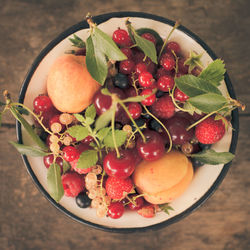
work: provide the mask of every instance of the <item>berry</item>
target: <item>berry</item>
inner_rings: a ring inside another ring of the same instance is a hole
[[[146,71],[145,71],[141,73],[140,73],[138,77],[140,86],[141,86],[145,88],[150,87],[155,81],[151,73],[150,73]]]
[[[165,95],[165,92],[164,92],[160,90],[159,89],[156,93],[156,98],[159,98]]]
[[[144,33],[140,36],[142,37],[149,41],[151,41],[155,46],[157,41],[156,38],[154,37],[155,36],[150,33]]]
[[[62,151],[63,151],[63,157],[65,161],[69,162],[73,161],[78,158],[79,158],[79,153],[77,149],[75,147],[71,146],[68,146],[64,147]]]
[[[86,208],[90,206],[91,202],[91,200],[86,193],[82,192],[78,194],[76,198],[76,203],[78,207],[82,208]]]
[[[99,92],[98,90],[94,96],[93,100],[97,115],[100,115],[107,111],[111,106],[112,102],[112,98],[110,96],[102,94],[100,89]]]
[[[137,96],[136,91],[134,87],[129,87],[126,91],[127,98],[128,97],[133,97]]]
[[[160,65],[165,69],[168,71],[170,71],[174,69],[175,65],[175,61],[174,57],[170,54],[166,54],[168,53],[164,54],[163,55],[160,61]]]
[[[153,204],[148,204],[144,206],[141,209],[137,210],[137,213],[142,216],[146,218],[151,218],[155,216],[155,208]]]
[[[60,120],[60,115],[58,114],[54,115],[49,121],[49,126],[51,131],[55,133],[59,133],[60,132],[66,128],[66,126],[61,123]]]
[[[199,160],[195,158],[191,158],[191,160],[193,167],[198,168],[196,167],[200,167],[204,165],[205,164],[199,161]]]
[[[164,95],[164,96],[159,98],[152,106],[152,110],[153,114],[160,118],[165,119],[171,118],[175,113],[175,107],[170,96],[168,95]]]
[[[54,155],[52,154],[48,155],[47,155],[43,157],[43,161],[46,168],[49,168],[54,161]],[[63,159],[61,157],[57,157],[56,160],[56,162],[55,163],[59,165],[61,169],[61,175],[63,172]]]
[[[141,116],[142,108],[140,104],[135,102],[131,102],[133,103],[129,103],[127,107],[129,112],[131,115],[133,119],[137,119]]]
[[[133,194],[128,197],[133,200],[133,204],[132,202],[128,203],[128,205],[129,209],[134,210],[138,210],[142,208],[144,204],[144,200],[143,197],[139,196],[141,197],[136,197],[139,195],[135,194]]]
[[[165,69],[166,68],[161,67],[159,69],[158,67],[156,74],[156,78],[158,79],[162,76],[166,75],[170,75],[170,72]]]
[[[128,59],[133,59],[133,54],[131,49],[126,47],[125,48],[121,48],[121,51],[126,55]]]
[[[124,211],[124,207],[122,203],[123,202],[116,201],[118,202],[113,202],[109,205],[107,214],[110,218],[114,219],[118,219],[119,218],[123,215]]]
[[[142,137],[139,137],[136,144],[137,151],[141,158],[148,161],[154,161],[162,157],[165,151],[165,146],[163,141],[161,137],[157,132],[150,130],[145,130],[144,133],[143,133],[146,139],[146,142],[143,141]]]
[[[155,103],[156,97],[154,93],[153,95],[153,90],[151,89],[144,89],[140,94],[141,96],[145,96],[150,95],[147,98],[140,102],[142,103],[142,104],[146,106],[150,106],[153,105],[154,101]]]
[[[176,42],[172,41],[168,43],[167,43],[166,47],[166,51],[169,52],[175,51],[173,52],[177,55],[179,54],[181,50],[180,45]]]
[[[156,132],[160,132],[158,131],[162,130],[162,127],[160,123],[154,119],[151,119],[149,123],[149,128],[156,131]]]
[[[175,82],[174,83],[174,78],[172,76],[168,75],[163,75],[165,76],[161,76],[157,81],[157,88],[162,91],[167,92],[170,90],[172,90],[174,86]]]
[[[114,42],[121,46],[126,47],[128,47],[132,45],[132,42],[130,37],[127,31],[123,29],[117,29],[113,34],[113,38]]]
[[[187,74],[188,72],[189,66],[184,64],[186,60],[185,58],[179,58],[178,63],[178,68],[179,72],[184,73],[182,74]]]
[[[132,73],[133,72],[135,68],[135,64],[133,60],[129,59],[125,60],[124,60],[120,62],[119,67],[119,72],[127,75]]]
[[[119,88],[122,89],[127,89],[129,86],[129,84],[127,76],[123,74],[119,73],[115,75],[114,80],[114,86]]]
[[[224,136],[225,132],[225,126],[222,120],[215,120],[214,116],[212,116],[207,118],[196,126],[195,131],[195,135],[199,142],[205,144],[212,144],[217,142]]]
[[[46,112],[53,108],[53,104],[51,100],[48,96],[44,95],[40,95],[36,97],[33,102],[34,111],[37,113],[44,112]]]
[[[145,125],[146,124],[146,120],[145,119],[140,117],[141,118],[136,119],[135,122],[139,128]],[[136,129],[136,128],[132,122],[131,123],[132,131],[135,131]]]
[[[185,102],[189,97],[183,92],[178,88],[175,88],[174,92],[174,96],[175,100],[177,100],[181,102]]]
[[[84,181],[83,177],[79,174],[74,172],[69,172],[63,175],[62,176],[62,183],[64,190],[65,197],[66,196],[71,197],[75,197],[81,192],[84,190]]]
[[[110,151],[105,157],[103,161],[103,165],[104,169],[107,174],[107,175],[122,179],[125,179],[130,176],[133,172],[135,168],[134,160],[132,152],[129,150],[120,150],[120,158],[117,158],[117,155],[115,151]]]
[[[81,139],[81,143],[89,145],[94,139],[93,137],[89,135],[90,136],[85,137],[82,141]]]
[[[147,70],[147,66],[144,62],[140,62],[136,64],[135,67],[135,72],[138,77],[140,74],[140,73],[149,71]]]
[[[122,199],[127,196],[126,195],[132,191],[133,187],[133,183],[131,179],[129,178],[125,179],[121,179],[114,177],[109,176],[106,181],[106,186],[105,184],[107,195],[112,199],[118,199],[118,200]]]

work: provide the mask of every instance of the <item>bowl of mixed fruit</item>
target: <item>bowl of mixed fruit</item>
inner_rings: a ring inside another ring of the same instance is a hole
[[[36,185],[46,198],[60,210],[75,220],[93,227],[114,232],[126,232],[160,228],[171,224],[183,218],[202,204],[216,189],[226,174],[235,153],[238,131],[238,107],[244,108],[243,104],[236,100],[232,85],[226,72],[223,60],[219,59],[202,40],[179,23],[171,21],[165,18],[144,13],[126,12],[118,12],[93,17],[87,14],[86,19],[63,32],[44,49],[35,60],[23,84],[18,104],[12,101],[8,92],[4,92],[5,101],[4,110],[9,109],[17,120],[18,142],[10,142],[21,153],[28,171]]]

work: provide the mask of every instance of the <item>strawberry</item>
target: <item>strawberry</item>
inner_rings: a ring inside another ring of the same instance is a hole
[[[137,210],[137,213],[142,216],[146,218],[150,218],[154,217],[156,212],[155,210],[156,210],[154,205],[152,204],[146,204],[146,205],[141,208],[142,209]]]
[[[126,195],[131,192],[133,188],[133,184],[131,178],[121,179],[115,177],[111,177],[109,176],[106,181],[106,191],[108,196],[113,199],[119,200],[125,198]]]
[[[212,144],[217,142],[224,136],[225,132],[225,126],[222,120],[215,120],[214,116],[212,116],[207,118],[196,126],[195,131],[195,135],[199,142],[205,144]]]
[[[165,119],[171,118],[174,115],[175,111],[175,107],[170,96],[169,95],[165,95],[161,97],[152,105],[152,111],[154,115],[160,118]]]

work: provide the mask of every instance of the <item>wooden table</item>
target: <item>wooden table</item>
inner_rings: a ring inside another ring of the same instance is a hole
[[[182,24],[200,36],[214,51],[218,56],[224,59],[238,99],[246,104],[247,108],[244,113],[240,112],[240,133],[236,156],[225,179],[213,196],[200,208],[183,220],[164,229],[142,233],[122,234],[113,234],[90,228],[73,221],[61,213],[48,202],[35,187],[25,168],[20,156],[7,142],[11,140],[16,140],[14,119],[10,116],[4,116],[3,125],[0,131],[0,190],[1,194],[0,213],[0,249],[12,250],[17,249],[123,249],[137,250],[142,249],[198,249],[222,249],[229,250],[250,249],[250,201],[249,196],[250,152],[249,131],[250,117],[249,109],[250,103],[250,77],[249,73],[250,65],[250,39],[250,2],[246,0],[228,0],[206,1],[185,0],[176,1],[172,0],[112,1],[48,0],[36,1],[0,0],[0,90],[7,89],[12,93],[12,97],[17,100],[19,91],[26,73],[34,59],[46,44],[66,28],[82,20],[88,11],[95,15],[115,11],[125,10],[142,11],[162,16],[173,20],[182,19]]]

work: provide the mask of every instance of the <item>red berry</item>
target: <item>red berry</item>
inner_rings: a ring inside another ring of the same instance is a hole
[[[133,97],[137,96],[137,95],[136,91],[134,87],[130,87],[126,90],[125,94],[126,92],[127,97]]]
[[[113,202],[109,205],[107,214],[108,214],[109,217],[113,219],[117,219],[121,217],[123,215],[124,211],[124,207],[122,202],[118,201],[117,202]]]
[[[155,81],[151,73],[150,73],[146,71],[145,71],[141,73],[140,73],[138,77],[140,86],[141,86],[145,88],[150,87]]]
[[[170,72],[165,69],[166,68],[161,67],[159,69],[158,67],[156,74],[156,78],[158,79],[163,76],[168,75],[170,75]]]
[[[153,114],[160,118],[165,119],[171,118],[174,115],[175,111],[175,107],[170,96],[169,95],[165,95],[161,97],[152,105],[152,110]]]
[[[128,197],[132,200],[133,200],[133,204],[132,202],[128,203],[128,207],[132,210],[138,210],[142,208],[144,204],[144,200],[143,197],[139,196],[141,197],[136,197],[139,195],[135,194],[133,194]]]
[[[151,218],[155,216],[155,206],[152,204],[148,204],[144,206],[141,209],[137,210],[137,213],[142,216],[146,218]]]
[[[121,46],[126,47],[128,47],[132,45],[132,42],[130,37],[127,31],[123,29],[117,29],[113,34],[113,38],[114,42]]]
[[[77,149],[75,147],[71,146],[68,146],[64,147],[62,151],[63,151],[63,157],[65,161],[69,162],[73,161],[78,158],[79,158],[79,153]]]
[[[133,188],[133,183],[131,179],[129,178],[125,179],[121,179],[114,177],[109,176],[106,181],[106,186],[105,184],[107,194],[110,198],[119,200],[125,198],[127,194],[131,192]]]
[[[156,38],[154,37],[155,36],[150,33],[144,33],[140,36],[142,37],[149,41],[151,41],[155,46],[157,41]]]
[[[117,155],[115,151],[110,151],[105,157],[103,161],[103,165],[104,169],[107,174],[107,175],[122,179],[125,179],[130,176],[133,172],[135,168],[135,164],[133,155],[131,151],[129,150],[120,150],[120,158],[117,158]]]
[[[217,142],[224,136],[225,132],[225,126],[222,120],[215,120],[214,116],[210,117],[209,117],[197,125],[195,129],[195,135],[199,142],[205,144],[212,144]]]
[[[165,151],[165,146],[163,141],[161,137],[157,132],[150,130],[145,130],[144,133],[143,133],[146,139],[146,142],[143,141],[142,137],[139,137],[136,143],[136,147],[139,155],[145,160],[150,161],[154,161],[162,157]]]
[[[125,48],[121,48],[121,51],[126,55],[128,59],[133,59],[133,54],[131,49],[126,47]]]
[[[178,68],[179,72],[184,73],[182,74],[187,74],[188,72],[189,66],[184,64],[186,60],[185,58],[179,58],[178,63]]]
[[[85,185],[83,176],[79,175],[78,173],[72,172],[68,172],[62,176],[62,182],[64,190],[65,197],[66,196],[71,197],[75,197],[81,192],[84,190]]]
[[[167,54],[163,54],[161,59],[160,61],[160,65],[165,69],[168,71],[170,71],[174,69],[175,65],[175,61],[174,57],[170,54],[166,53]]]
[[[45,156],[44,155],[43,160],[44,164],[46,168],[49,168],[54,161],[54,155],[52,154],[49,155]],[[61,157],[57,157],[56,160],[56,164],[58,164],[60,166],[61,170],[61,175],[63,172],[63,159]]]
[[[85,144],[89,145],[94,139],[92,136],[88,136],[86,137],[82,140],[80,141],[84,144]]]
[[[132,73],[133,72],[135,68],[135,64],[133,60],[129,59],[125,60],[124,60],[120,62],[119,67],[119,72],[124,74],[128,74],[127,75]]]
[[[185,102],[189,97],[183,92],[178,88],[177,87],[174,91],[174,96],[175,100],[177,100],[181,102]]]
[[[151,89],[144,89],[140,94],[141,96],[145,96],[150,95],[147,98],[140,102],[142,103],[142,104],[146,106],[150,106],[153,105],[154,101],[155,103],[156,97],[154,93],[153,95],[153,90]]]
[[[39,114],[41,112],[46,112],[53,108],[53,104],[51,100],[48,96],[44,95],[40,95],[36,97],[33,102],[34,111]]]
[[[138,77],[140,74],[140,73],[148,71],[147,70],[147,66],[144,62],[140,62],[136,64],[135,68],[135,72]]]
[[[180,45],[176,42],[172,42],[174,41],[167,43],[166,47],[166,51],[169,52],[175,51],[173,52],[177,55],[179,54],[181,50]]]
[[[157,88],[162,91],[164,92],[168,92],[168,91],[173,89],[175,82],[174,83],[174,78],[172,76],[168,75],[163,75],[165,76],[162,76],[158,79],[157,84]]]
[[[135,102],[131,102],[133,103],[129,103],[127,108],[133,119],[137,119],[141,116],[142,108],[140,104]]]
[[[145,58],[145,54],[141,51],[135,48],[136,49],[133,49],[134,60],[136,64],[142,62],[143,62],[144,58]]]

